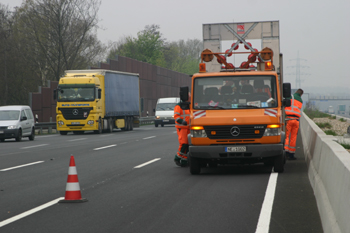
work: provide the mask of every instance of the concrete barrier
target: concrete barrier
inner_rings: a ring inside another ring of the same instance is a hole
[[[302,137],[305,159],[308,165],[308,173],[311,185],[313,188],[317,203],[324,231],[329,233],[348,232],[350,231],[350,155],[342,146],[335,142],[336,138],[325,134],[304,112],[300,122],[300,132]]]

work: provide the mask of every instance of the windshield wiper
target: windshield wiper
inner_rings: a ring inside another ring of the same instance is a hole
[[[225,108],[220,106],[199,106],[200,109],[227,109],[229,108]]]
[[[256,108],[261,108],[256,106],[250,105],[240,105],[237,107],[243,107]]]

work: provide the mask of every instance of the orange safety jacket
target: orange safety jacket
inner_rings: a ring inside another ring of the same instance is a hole
[[[302,101],[297,100],[293,94],[292,97],[291,106],[289,107],[285,107],[285,112],[287,116],[286,120],[291,119],[299,119],[301,116],[302,105],[303,105]]]
[[[190,127],[190,110],[185,110],[181,109],[180,105],[179,104],[175,106],[174,111],[175,127],[178,128],[184,128],[189,129]],[[187,123],[187,125],[183,125],[182,122],[185,120]]]
[[[268,97],[271,97],[271,93],[269,88],[265,87],[267,88],[258,88],[256,89],[256,93],[266,93],[270,96]]]

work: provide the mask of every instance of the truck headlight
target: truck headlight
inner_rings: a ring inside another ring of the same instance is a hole
[[[15,129],[19,126],[15,125],[11,125],[6,128],[8,129]]]
[[[269,128],[269,125],[268,128],[266,128],[263,136],[277,136],[281,135],[281,129],[280,127],[276,128]]]
[[[93,125],[94,123],[94,121],[92,120],[90,120],[86,123],[89,125]]]
[[[63,124],[64,126],[64,122],[62,121],[58,121],[58,123],[57,121],[58,125],[62,126]]]
[[[191,129],[191,137],[207,137],[207,135],[203,127],[204,126],[192,126]]]

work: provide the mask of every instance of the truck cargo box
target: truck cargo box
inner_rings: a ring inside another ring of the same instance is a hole
[[[104,80],[105,84],[105,93],[101,93],[105,95],[105,102],[106,116],[139,116],[139,78],[137,74],[110,72],[106,71]]]

